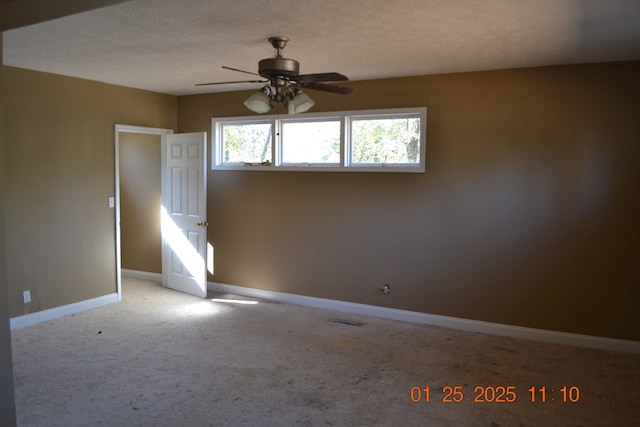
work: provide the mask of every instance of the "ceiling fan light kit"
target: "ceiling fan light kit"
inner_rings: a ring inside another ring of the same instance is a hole
[[[299,91],[297,95],[296,94],[288,104],[288,114],[295,114],[302,113],[307,111],[315,105],[315,101],[313,100],[306,94],[301,91]]]
[[[282,104],[289,114],[294,114],[306,112],[316,104],[307,94],[302,92],[301,87],[338,94],[347,94],[352,92],[352,88],[330,85],[322,82],[347,81],[348,77],[336,72],[299,75],[299,61],[282,57],[281,51],[286,45],[289,39],[285,37],[272,37],[267,40],[277,50],[274,58],[261,59],[258,64],[258,73],[251,72],[224,66],[225,69],[260,76],[267,80],[251,80],[228,82],[206,83],[197,84],[196,86],[239,83],[268,83],[258,92],[250,96],[244,103],[247,108],[257,113],[262,114],[271,110],[275,104]]]
[[[261,114],[270,111],[272,107],[271,103],[271,99],[264,91],[260,91],[253,94],[248,99],[244,101],[244,105],[250,110]]]

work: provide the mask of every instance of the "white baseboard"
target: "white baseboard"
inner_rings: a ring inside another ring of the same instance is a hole
[[[160,273],[149,272],[136,270],[126,269],[121,269],[121,273],[123,277],[127,277],[135,279],[152,281],[160,283],[162,282],[162,274]]]
[[[52,320],[73,314],[118,302],[118,294],[114,293],[99,297],[66,305],[40,311],[16,317],[10,319],[10,324],[11,330],[17,329]]]
[[[445,327],[453,329],[532,340],[551,343],[583,347],[611,351],[640,354],[640,341],[635,341],[602,337],[546,330],[502,324],[425,313],[314,297],[256,289],[213,282],[209,282],[207,288],[211,291],[235,294],[253,298],[343,312],[364,315],[393,320],[429,325]]]

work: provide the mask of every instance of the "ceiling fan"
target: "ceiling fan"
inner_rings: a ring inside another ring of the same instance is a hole
[[[310,109],[315,103],[310,97],[302,92],[301,88],[305,88],[339,94],[348,94],[352,92],[352,88],[328,84],[324,82],[348,81],[348,77],[336,72],[308,74],[299,74],[299,62],[293,59],[285,58],[280,54],[290,39],[283,37],[270,37],[268,41],[276,51],[275,57],[260,60],[258,64],[258,73],[222,66],[222,68],[261,77],[265,80],[252,80],[217,82],[196,84],[196,86],[215,85],[241,83],[267,83],[259,92],[253,95],[244,102],[245,106],[255,112],[260,113],[268,112],[272,108],[274,103],[282,103],[290,114],[304,112]]]

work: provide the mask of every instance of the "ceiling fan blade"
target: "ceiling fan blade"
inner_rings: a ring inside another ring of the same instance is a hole
[[[232,81],[220,82],[216,82],[200,83],[194,85],[196,86],[217,85],[227,84],[244,83],[265,83],[269,81],[267,80],[247,80],[245,81]]]
[[[343,81],[348,81],[347,77],[339,73],[335,72],[330,72],[328,73],[320,73],[300,75],[293,79],[297,81],[302,83],[313,82],[320,82]]]
[[[230,70],[244,73],[253,75],[260,76],[260,74],[243,70],[230,67],[224,66],[222,66],[223,69],[227,69]]]
[[[349,87],[331,85],[318,82],[309,82],[301,85],[305,88],[333,93],[345,95],[351,93],[354,89]]]

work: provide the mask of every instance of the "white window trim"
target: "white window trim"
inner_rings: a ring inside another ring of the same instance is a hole
[[[426,169],[426,106],[425,107],[407,108],[313,113],[306,113],[297,116],[281,115],[226,117],[212,118],[211,144],[212,148],[211,170],[257,171],[298,171],[321,172],[388,172],[411,173],[424,173]],[[420,118],[420,144],[419,162],[414,164],[380,163],[351,163],[351,135],[350,128],[351,120],[363,118],[381,119],[415,117],[417,114]],[[340,164],[328,163],[282,164],[282,143],[279,137],[282,131],[282,123],[298,121],[319,121],[339,118],[341,125]],[[227,123],[240,124],[244,122],[253,124],[258,123],[271,123],[273,127],[272,136],[272,164],[268,166],[223,163],[222,141],[222,125]]]

